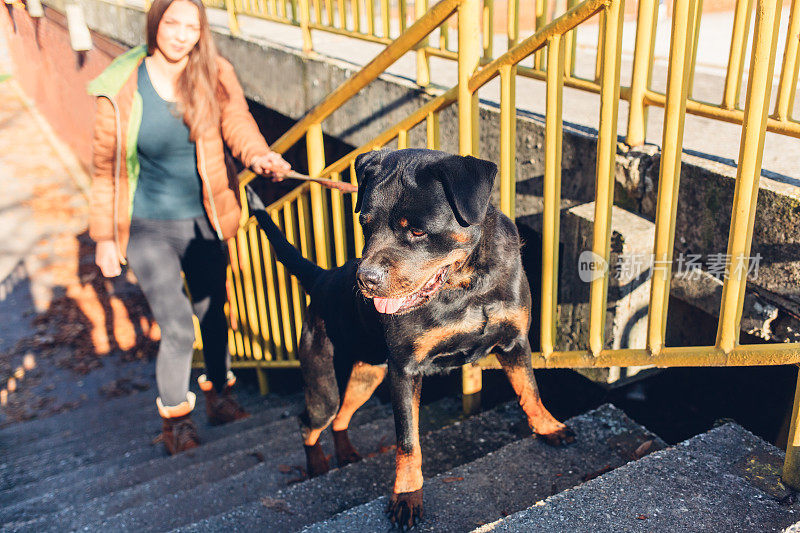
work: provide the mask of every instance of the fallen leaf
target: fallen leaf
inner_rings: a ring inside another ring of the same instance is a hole
[[[648,516],[644,515],[638,515],[636,518],[639,520],[644,520],[648,519]]]
[[[463,477],[459,477],[453,476],[451,477],[446,477],[442,479],[443,484],[444,483],[450,483],[459,481],[463,481],[464,479]]]
[[[652,452],[654,445],[654,440],[653,439],[646,441],[639,446],[634,452],[634,456],[637,460]]]
[[[288,514],[294,514],[289,508],[289,507],[285,501],[266,496],[261,498],[261,502],[263,506],[271,510]]]

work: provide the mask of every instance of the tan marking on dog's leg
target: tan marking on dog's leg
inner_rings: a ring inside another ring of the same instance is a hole
[[[566,426],[553,417],[543,404],[534,380],[532,370],[519,365],[504,364],[501,358],[502,366],[514,390],[518,397],[519,403],[526,415],[530,428],[534,433],[545,436],[557,433],[564,430]]]
[[[412,400],[411,419],[411,425],[412,445],[410,450],[401,448],[399,445],[396,453],[396,477],[394,487],[394,494],[413,492],[422,488],[423,484],[423,477],[421,468],[422,464],[422,456],[419,435],[419,408],[421,393],[421,386],[415,386]]]
[[[357,361],[354,366],[347,384],[342,404],[333,422],[332,430],[337,431],[346,430],[354,414],[371,396],[386,376],[387,370],[386,366],[377,366]]]
[[[389,373],[389,382],[395,418],[395,428],[397,436],[396,474],[393,492],[390,498],[386,511],[391,521],[401,527],[413,527],[415,521],[422,518],[423,506],[423,494],[422,457],[419,434],[419,407],[421,392],[422,376],[402,374],[396,369],[390,366]]]
[[[421,449],[418,441],[410,453],[403,453],[398,449],[396,456],[396,478],[393,491],[397,494],[402,493],[413,492],[422,488],[423,484],[423,477],[421,469],[422,461]]]
[[[316,444],[321,434],[325,428],[319,429],[311,429],[303,433],[303,441],[304,445],[308,446],[312,446]]]

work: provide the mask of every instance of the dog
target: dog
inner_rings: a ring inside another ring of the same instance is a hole
[[[396,426],[396,475],[387,513],[393,524],[411,528],[422,516],[422,459],[419,437],[419,406],[422,376],[454,370],[492,353],[496,354],[522,406],[533,434],[556,446],[575,441],[574,432],[552,416],[541,402],[532,370],[528,336],[531,319],[531,291],[522,267],[519,235],[513,222],[489,203],[498,167],[489,161],[426,149],[377,150],[359,155],[354,163],[359,186],[355,207],[366,240],[361,259],[327,271],[303,258],[275,225],[257,198],[251,199],[251,210],[273,246],[277,258],[296,276],[311,298],[301,333],[298,356],[305,385],[306,410],[300,417],[309,476],[320,475],[330,468],[318,440],[323,429],[332,424],[336,458],[340,466],[361,459],[346,434],[351,417],[387,376]],[[336,379],[337,369],[350,372],[341,403]]]

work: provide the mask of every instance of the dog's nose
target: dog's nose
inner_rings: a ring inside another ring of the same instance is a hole
[[[380,289],[385,277],[385,270],[372,266],[363,265],[358,268],[357,275],[358,280],[363,289],[372,292],[376,292]]]

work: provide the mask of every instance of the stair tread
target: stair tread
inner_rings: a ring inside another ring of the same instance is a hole
[[[0,449],[10,449],[23,443],[30,442],[53,433],[59,433],[74,423],[80,423],[86,419],[116,413],[127,413],[132,409],[143,407],[147,404],[152,405],[154,393],[148,390],[132,394],[124,397],[116,398],[98,403],[83,405],[73,410],[46,417],[11,424],[0,429]]]
[[[79,442],[97,435],[102,435],[106,438],[133,432],[158,422],[155,400],[157,394],[153,391],[145,391],[125,397],[109,400],[103,404],[82,406],[73,411],[56,415],[42,419],[23,422],[0,430],[0,451],[7,459],[22,458],[32,456]],[[271,395],[263,397],[249,393],[238,393],[238,397],[243,406],[254,413],[269,407],[290,406],[302,402],[302,396],[297,394],[286,396]],[[113,433],[108,430],[108,421],[124,418],[124,425],[115,427]],[[198,393],[198,412],[204,410],[202,394]]]
[[[35,499],[19,503],[0,512],[0,523],[8,522],[19,531],[46,531],[58,523],[58,530],[79,528],[87,523],[115,515],[133,507],[164,500],[171,494],[183,491],[193,495],[209,486],[258,466],[261,470],[274,475],[265,477],[276,483],[287,480],[286,474],[275,475],[281,465],[303,464],[304,453],[299,445],[299,435],[296,419],[292,418],[274,423],[266,427],[259,437],[248,439],[249,447],[230,451],[222,450],[217,454],[152,479],[108,493],[108,485],[101,494],[93,486],[90,495],[99,495],[89,501],[85,493],[67,488]],[[392,419],[391,406],[374,403],[356,413],[351,424],[355,435],[361,437],[358,428],[365,423],[369,427],[378,419],[391,430]],[[376,432],[370,427],[365,430],[367,440]],[[327,449],[332,450],[330,443],[326,440]]]
[[[89,428],[84,427],[67,426],[58,434],[50,435],[6,453],[0,469],[0,480],[4,471],[9,471],[24,467],[28,469],[36,469],[38,464],[75,460],[79,457],[97,455],[97,452],[111,456],[142,446],[160,432],[161,422],[156,412],[153,397],[150,397],[146,405],[138,408],[134,407],[126,415],[115,415],[114,420],[125,424],[109,424],[108,419],[95,420]],[[298,407],[302,399],[296,395],[291,402],[286,401],[276,402],[273,406],[258,398],[243,396],[239,401],[251,415],[256,415],[269,409]],[[201,424],[205,416],[205,402],[203,397],[198,395],[195,420]],[[103,447],[87,447],[86,442],[103,441]]]
[[[109,476],[117,476],[121,473],[139,473],[151,476],[164,473],[164,469],[177,468],[187,459],[170,458],[165,456],[162,446],[155,446],[149,443],[127,451],[123,454],[96,462],[89,461],[90,456],[83,456],[83,464],[80,457],[71,462],[66,459],[62,464],[48,465],[42,470],[25,469],[7,472],[0,477],[0,486],[5,487],[0,492],[0,505],[8,505],[42,495],[66,486],[99,480]],[[193,453],[191,457],[203,457],[211,451],[221,450],[231,446],[235,447],[240,444],[235,437],[245,428],[251,428],[252,434],[258,434],[263,425],[283,419],[300,412],[301,406],[279,407],[267,409],[244,420],[233,422],[233,426],[225,426],[211,427],[204,424],[198,424],[201,440],[205,439],[206,443]],[[159,423],[156,418],[150,436],[155,437],[159,430]],[[90,442],[86,442],[86,448],[93,448]],[[138,472],[139,466],[144,471]]]
[[[729,423],[687,440],[680,444],[653,454],[597,478],[579,487],[548,498],[536,505],[483,528],[479,531],[505,532],[518,531],[609,531],[726,531],[749,532],[779,531],[800,519],[800,503],[793,502],[790,491],[779,482],[784,453],[736,424]]]
[[[386,453],[293,486],[285,488],[269,496],[267,500],[242,505],[234,509],[183,527],[178,531],[195,531],[246,530],[294,531],[314,522],[328,518],[346,509],[373,500],[389,491],[394,477],[394,453]],[[505,404],[489,411],[421,435],[421,444],[423,451],[423,471],[431,476],[471,461],[530,434],[523,413],[516,404]]]
[[[367,457],[361,462],[333,470],[326,475],[286,487],[285,475],[275,484],[277,472],[259,465],[247,471],[217,483],[174,494],[102,521],[88,524],[90,530],[125,530],[152,531],[178,527],[221,513],[242,504],[252,504],[263,508],[287,490],[295,494],[307,505],[311,502],[320,503],[321,499],[298,492],[298,487],[321,484],[337,495],[332,499],[346,497],[366,486],[368,491],[373,491],[385,476],[377,475],[370,466],[376,462],[390,464],[394,457],[385,446],[394,442],[394,423],[393,417],[357,428],[352,433],[353,444]],[[452,420],[461,416],[460,402],[447,399],[421,408],[420,423],[426,432],[432,429],[428,420],[433,419],[437,428],[443,418],[438,411],[446,408]],[[365,471],[365,476],[341,486],[337,483],[331,484],[325,480],[340,471]],[[295,457],[304,464],[304,455],[299,438],[293,446]],[[433,409],[437,409],[434,417],[426,416]]]
[[[619,467],[633,458],[633,452],[645,441],[652,440],[655,448],[664,446],[663,442],[630,419],[620,410],[610,405],[605,405],[567,421],[577,435],[577,443],[561,448],[551,447],[536,439],[528,438],[511,443],[498,450],[427,480],[424,489],[424,520],[416,526],[419,531],[455,532],[467,530],[527,507],[538,500],[581,483],[584,478],[603,469]],[[305,529],[304,533],[359,531],[385,531],[390,524],[384,513],[388,498],[383,497],[346,511],[328,520],[316,523]]]

